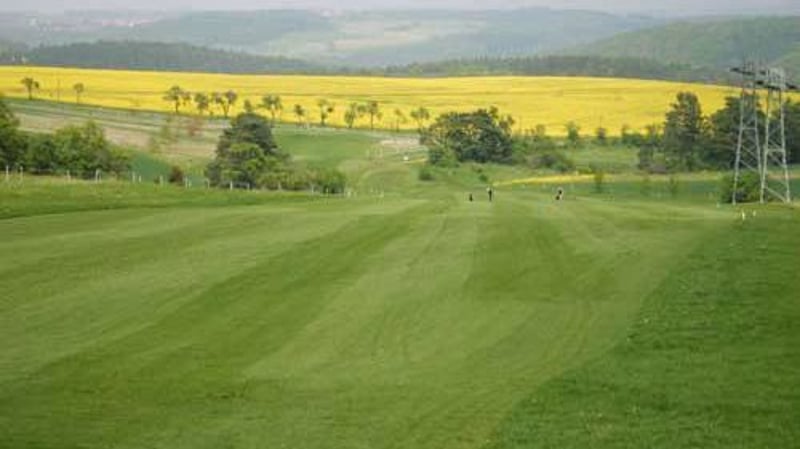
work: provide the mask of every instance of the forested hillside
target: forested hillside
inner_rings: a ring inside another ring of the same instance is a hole
[[[547,56],[459,59],[388,67],[385,73],[391,76],[471,76],[494,75],[543,76],[580,76],[688,81],[695,81],[725,83],[731,81],[732,77],[728,72],[709,67],[699,67],[678,63],[663,63],[649,58],[551,55]]]
[[[132,14],[124,12],[115,13],[13,14],[0,15],[0,38],[22,42],[31,47],[103,40],[128,40],[182,43],[266,55],[306,59],[321,63],[371,67],[458,58],[541,54],[588,43],[620,33],[659,24],[655,19],[591,12],[530,8],[515,10],[493,10],[475,11],[435,10],[404,11],[400,10],[330,12],[278,10],[237,12],[208,12]]]
[[[800,75],[800,17],[771,17],[761,18],[681,22],[653,28],[624,33],[566,51],[570,54],[598,55],[609,57],[655,57],[665,62],[672,62],[703,66],[726,67],[740,63],[744,57],[770,62],[780,62],[793,73]]]
[[[32,65],[67,67],[121,69],[229,73],[317,73],[323,69],[308,62],[282,57],[270,57],[213,49],[178,43],[165,43],[118,41],[119,42],[102,41],[94,43],[79,43],[57,46],[35,48],[23,54],[26,61]],[[19,61],[19,55],[10,54],[1,62],[14,63]]]

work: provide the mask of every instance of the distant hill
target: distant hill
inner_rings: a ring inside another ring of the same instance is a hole
[[[254,74],[273,73],[309,73],[323,71],[320,67],[308,62],[282,57],[270,57],[212,49],[179,43],[165,43],[120,41],[116,42],[101,41],[93,43],[78,43],[59,46],[49,46],[37,47],[22,54],[28,64],[44,66],[144,70],[201,72],[218,73],[250,73]],[[15,60],[0,61],[6,63],[19,63],[19,57]]]
[[[531,76],[579,76],[665,80],[722,83],[729,83],[734,79],[727,71],[704,67],[695,67],[687,64],[667,63],[645,58],[555,55],[522,57],[461,59],[388,67],[384,73],[391,76],[423,76],[421,77],[504,75]]]
[[[695,21],[675,23],[653,28],[624,33],[570,49],[563,53],[611,57],[656,58],[665,62],[724,68],[738,64],[745,58],[781,63],[796,77],[800,77],[800,17],[770,17],[745,19],[720,19],[708,21]]]
[[[515,10],[490,10],[480,11],[438,10],[400,11],[396,10],[331,12],[291,11],[206,12],[150,14],[112,13],[78,13],[38,15],[24,14],[0,14],[0,37],[25,42],[31,46],[44,45],[48,46],[79,42],[132,40],[182,43],[266,55],[277,55],[328,64],[339,64],[362,68],[459,58],[471,58],[489,56],[502,57],[550,53],[566,48],[588,43],[620,33],[657,25],[663,22],[649,18],[580,11],[531,8]]]
[[[0,39],[0,54],[8,53],[13,52],[19,52],[24,51],[27,47],[23,44],[10,40]]]
[[[466,58],[424,63],[358,69],[317,65],[301,60],[282,57],[271,57],[209,48],[180,43],[168,43],[121,41],[100,41],[93,43],[79,43],[56,46],[43,46],[28,50],[16,50],[0,55],[0,64],[26,64],[39,66],[219,73],[250,74],[283,73],[308,74],[338,74],[425,77],[501,75],[536,76],[584,76],[712,82],[729,82],[726,71],[693,67],[687,64],[665,63],[643,58],[612,58],[592,56],[535,56]]]

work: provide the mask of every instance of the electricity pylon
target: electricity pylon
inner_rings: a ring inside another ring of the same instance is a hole
[[[741,67],[733,68],[732,71],[741,75],[740,112],[740,118],[735,160],[734,183],[732,197],[732,203],[736,205],[738,189],[744,174],[749,172],[754,173],[760,178],[762,173],[762,155],[760,137],[759,116],[760,108],[758,103],[757,80],[758,69],[754,63],[746,62]]]
[[[790,181],[787,160],[785,120],[785,94],[791,87],[787,82],[784,70],[777,68],[768,68],[763,71],[759,83],[766,91],[766,114],[764,138],[762,150],[762,170],[760,199],[763,204],[770,196],[782,202],[791,203]]]
[[[736,205],[738,188],[745,173],[750,172],[757,174],[760,184],[759,198],[761,203],[765,203],[771,198],[787,203],[791,202],[791,193],[786,149],[785,110],[786,92],[798,89],[787,81],[785,73],[782,69],[760,67],[750,61],[731,70],[741,75],[742,81],[740,100],[740,122],[736,153],[733,195],[732,202]],[[759,90],[766,91],[766,110],[762,111],[759,101]],[[763,115],[763,134],[759,118]]]

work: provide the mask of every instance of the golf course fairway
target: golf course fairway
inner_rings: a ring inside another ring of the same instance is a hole
[[[744,221],[736,209],[707,202],[613,198],[588,194],[554,202],[549,192],[499,188],[493,204],[479,190],[473,203],[463,192],[443,185],[396,194],[328,198],[239,192],[179,192],[163,202],[156,186],[127,187],[73,185],[57,210],[43,209],[46,193],[23,196],[8,187],[0,194],[7,206],[0,228],[0,448],[549,448],[662,447],[789,448],[800,439],[800,276],[800,211],[793,207],[751,206]],[[107,196],[114,208],[85,206]],[[125,203],[125,195],[148,201]]]

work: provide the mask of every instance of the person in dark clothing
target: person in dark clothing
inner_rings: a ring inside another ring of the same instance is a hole
[[[471,193],[469,193],[468,200],[469,198],[469,202],[473,202],[474,201],[473,194]]]
[[[554,198],[558,201],[564,200],[563,199],[563,197],[564,193],[563,188],[558,188],[556,198]]]
[[[489,199],[490,202],[494,202],[493,201],[494,192],[491,186],[490,185],[487,189],[487,191]]]

